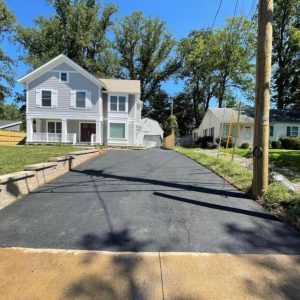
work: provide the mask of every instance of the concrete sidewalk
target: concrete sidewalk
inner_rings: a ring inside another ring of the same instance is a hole
[[[184,253],[166,253],[152,252],[130,253],[66,250],[39,250],[16,248],[1,248],[0,253],[0,294],[2,299],[102,299],[238,299],[297,299],[300,294],[300,255],[256,254],[228,254],[216,253],[212,254]]]

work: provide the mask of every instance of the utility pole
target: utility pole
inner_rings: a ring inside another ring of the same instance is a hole
[[[171,115],[173,115],[173,96],[171,99]]]
[[[271,73],[272,40],[272,28],[273,6],[273,0],[260,0],[259,3],[258,26],[257,60],[256,61],[256,87],[255,110],[254,144],[253,153],[254,157],[253,166],[253,183],[252,190],[254,199],[258,199],[262,197],[268,186],[268,170],[269,166],[268,162],[269,142],[269,117],[270,95]]]

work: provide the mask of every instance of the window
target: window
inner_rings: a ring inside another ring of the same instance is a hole
[[[50,133],[61,133],[62,131],[62,123],[60,122],[53,121],[49,121],[47,125],[47,132]]]
[[[68,73],[66,72],[60,72],[60,74],[59,81],[62,82],[68,82]]]
[[[111,96],[110,99],[110,111],[113,111],[118,112],[116,111],[122,112],[126,112],[126,97],[124,96]]]
[[[86,92],[82,91],[78,91],[77,93],[76,91],[76,107],[81,108],[85,108],[86,106]]]
[[[117,111],[118,101],[118,97],[116,96],[111,96],[110,101],[111,99],[110,106],[110,110],[113,111]]]
[[[125,139],[125,123],[110,123],[110,138],[119,139]]]
[[[51,107],[51,103],[52,93],[50,90],[42,90],[42,96],[41,94],[42,100],[42,106],[45,107]]]
[[[274,133],[274,126],[270,126],[270,137],[273,137]]]
[[[287,136],[298,136],[298,127],[292,126],[288,126],[287,129]]]

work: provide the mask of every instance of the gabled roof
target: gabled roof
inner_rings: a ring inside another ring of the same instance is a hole
[[[102,81],[105,85],[105,89],[109,92],[118,92],[134,94],[140,94],[140,89],[141,89],[139,80],[132,80],[112,79],[107,79],[101,78],[100,81]]]
[[[18,125],[22,123],[22,121],[14,120],[0,120],[0,129],[1,129],[14,126],[14,125]]]
[[[221,123],[230,123],[231,119],[232,113],[234,114],[233,123],[237,122],[238,116],[238,111],[234,109],[230,108],[209,108],[210,111],[218,118]],[[242,112],[240,115],[240,123],[249,124],[254,124],[254,118],[249,116],[246,114]]]
[[[18,82],[25,84],[30,81],[45,73],[49,70],[60,64],[65,62],[77,71],[90,80],[96,84],[99,85],[101,84],[104,88],[106,88],[105,84],[100,80],[87,71],[79,65],[69,58],[63,54],[60,54],[48,62],[36,69],[19,79]]]

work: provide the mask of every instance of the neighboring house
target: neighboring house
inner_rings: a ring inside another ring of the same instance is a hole
[[[270,112],[270,140],[272,141],[276,141],[280,139],[281,137],[286,136],[300,136],[300,113],[284,110],[271,109]]]
[[[237,127],[238,112],[231,108],[209,108],[206,113],[197,131],[193,131],[193,135],[194,139],[197,137],[212,136],[214,143],[217,143],[217,138],[220,138],[222,128],[223,128],[222,137],[225,138],[227,137],[232,116],[233,114],[233,121],[232,125],[231,136],[235,137],[236,133]],[[254,118],[251,117],[241,112],[239,125],[238,129],[237,146],[240,146],[244,143],[248,143],[251,145],[253,144],[254,130]]]
[[[147,148],[160,147],[161,147],[163,138],[163,134],[164,132],[159,123],[155,120],[148,118],[143,118],[141,121],[141,127],[138,133],[138,144]]]
[[[137,134],[141,126],[141,119],[142,101],[140,101],[140,81],[134,80],[101,79],[97,78],[85,70],[73,61],[64,55],[60,55],[18,80],[26,86],[26,109],[27,143],[71,143],[119,145],[126,146],[137,145]]]
[[[20,126],[22,122],[23,121],[11,120],[0,120],[0,130],[15,131],[20,131]]]

